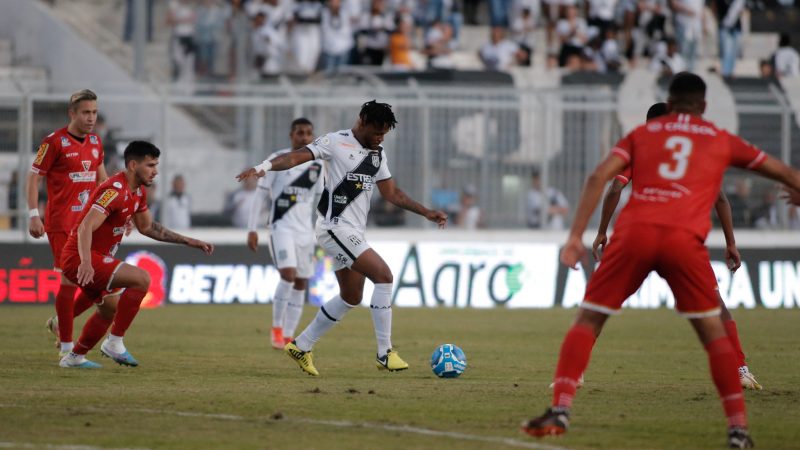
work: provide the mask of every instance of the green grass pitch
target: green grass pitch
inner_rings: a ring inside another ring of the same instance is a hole
[[[89,357],[105,366],[94,372],[58,368],[56,351],[44,325],[54,308],[43,307],[5,307],[0,309],[0,448],[155,448],[308,449],[489,449],[520,448],[607,449],[724,448],[725,426],[722,409],[709,376],[706,358],[689,325],[670,310],[628,311],[610,320],[596,347],[586,377],[586,386],[577,393],[570,432],[562,439],[536,440],[517,431],[523,419],[541,413],[550,401],[549,385],[562,338],[572,319],[575,310],[503,310],[395,309],[393,342],[412,368],[400,373],[379,372],[374,365],[375,341],[368,308],[354,310],[315,347],[315,363],[322,377],[307,376],[283,354],[268,347],[270,306],[172,306],[140,312],[125,341],[142,366],[135,368],[119,367],[93,350]],[[751,429],[757,447],[772,449],[800,448],[800,310],[771,310],[734,311],[750,366],[766,390],[746,393]],[[460,379],[437,379],[430,371],[428,359],[437,344],[452,342],[463,347],[470,366]],[[300,329],[311,319],[316,309],[307,306]]]

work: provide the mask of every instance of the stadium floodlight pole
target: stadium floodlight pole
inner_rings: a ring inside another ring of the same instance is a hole
[[[146,72],[144,60],[145,56],[146,37],[147,29],[147,0],[133,0],[132,8],[134,25],[133,44],[133,73],[135,80],[144,81],[146,77]]]

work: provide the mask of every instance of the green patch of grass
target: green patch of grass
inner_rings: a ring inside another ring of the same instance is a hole
[[[378,371],[375,366],[375,342],[369,310],[358,308],[321,340],[314,352],[321,378],[308,377],[281,352],[269,348],[269,306],[170,306],[157,310],[141,311],[125,341],[142,366],[135,368],[119,367],[93,351],[90,358],[105,365],[100,371],[59,369],[56,350],[43,326],[53,307],[7,307],[0,309],[0,339],[4,364],[0,368],[0,442],[108,447],[163,448],[311,449],[506,448],[498,439],[513,439],[512,444],[540,444],[572,449],[599,448],[621,449],[722,448],[725,441],[725,423],[720,403],[709,377],[705,354],[687,323],[670,311],[629,311],[610,320],[594,351],[584,387],[576,398],[570,433],[561,439],[536,441],[518,432],[521,420],[541,413],[550,402],[550,383],[561,340],[575,313],[571,310],[498,310],[394,309],[394,344],[412,368],[395,374]],[[753,437],[760,448],[800,448],[800,390],[797,386],[800,352],[800,311],[734,311],[751,368],[766,390],[746,393]],[[428,360],[436,345],[452,341],[465,349],[470,367],[460,379],[438,379],[431,373]],[[482,440],[404,432],[404,426],[467,434]],[[315,311],[307,307],[303,322],[307,324]]]

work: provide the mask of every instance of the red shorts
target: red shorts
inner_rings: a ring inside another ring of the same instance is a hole
[[[80,258],[78,253],[68,251],[63,254],[61,263],[63,274],[66,278],[80,287],[85,292],[96,297],[98,302],[105,296],[115,295],[122,291],[119,288],[112,290],[110,285],[116,272],[123,263],[123,262],[112,257],[95,251],[91,251],[91,263],[94,270],[93,280],[85,285],[79,285],[77,279],[77,271],[80,264]]]
[[[61,259],[62,251],[67,241],[68,233],[59,231],[55,231],[53,232],[47,232],[46,234],[50,245],[54,260],[53,267],[56,272],[62,272]]]
[[[601,263],[589,281],[581,307],[608,314],[616,314],[626,299],[636,292],[651,271],[655,271],[666,280],[675,297],[675,306],[678,312],[690,319],[720,314],[720,301],[716,277],[711,267],[708,252],[701,239],[687,230],[657,225],[642,225],[638,224],[615,232],[602,258]]]

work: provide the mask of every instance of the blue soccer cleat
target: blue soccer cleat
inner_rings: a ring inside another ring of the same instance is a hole
[[[112,349],[110,344],[108,340],[105,340],[100,347],[100,353],[104,356],[109,358],[120,365],[135,367],[139,365],[138,361],[134,358],[132,354],[125,349],[122,353],[117,352]]]

